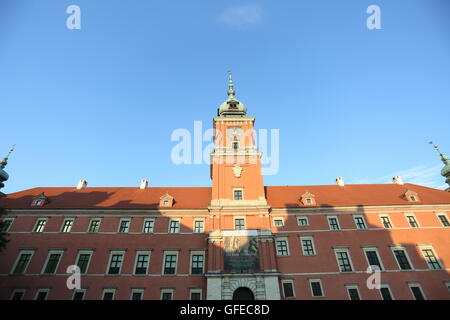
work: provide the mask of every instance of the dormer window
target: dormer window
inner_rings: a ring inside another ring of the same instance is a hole
[[[312,206],[316,204],[315,199],[315,195],[307,191],[300,197],[300,205],[308,206]]]
[[[45,193],[42,193],[32,198],[31,206],[36,207],[41,207],[45,205],[45,204],[49,202],[49,199],[43,194]]]
[[[160,197],[160,201],[159,206],[162,207],[172,207],[174,203],[174,198],[169,194],[167,193]]]
[[[413,191],[408,189],[403,195],[403,198],[408,201],[411,202],[419,202],[420,200],[420,199],[417,192]]]

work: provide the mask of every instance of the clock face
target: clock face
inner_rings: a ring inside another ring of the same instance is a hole
[[[242,128],[240,127],[229,127],[227,130],[227,137],[233,141],[240,140],[242,136]]]

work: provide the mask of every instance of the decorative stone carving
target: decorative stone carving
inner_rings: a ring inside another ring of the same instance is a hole
[[[239,178],[240,177],[243,170],[243,169],[238,163],[233,167],[233,171],[236,178]]]

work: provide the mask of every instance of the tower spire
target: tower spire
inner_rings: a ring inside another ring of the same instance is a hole
[[[441,175],[446,178],[446,182],[450,187],[450,161],[449,157],[440,151],[439,146],[435,144],[433,147],[436,149],[439,154],[441,158],[441,160],[444,164],[444,166],[441,171]],[[430,144],[433,144],[433,142],[430,142]],[[449,190],[450,188],[449,189],[446,190]]]
[[[229,76],[228,87],[228,100],[230,100],[235,99],[234,94],[235,96],[234,84],[233,86],[232,76],[232,72],[230,69],[228,72]]]
[[[10,155],[14,150],[15,146],[15,143],[9,150],[8,154],[0,161],[0,168],[3,169],[4,169],[7,164],[7,161]]]
[[[4,187],[4,181],[8,180],[9,176],[7,172],[3,170],[6,166],[7,165],[7,161],[10,155],[14,150],[15,145],[13,145],[13,147],[9,149],[9,151],[7,155],[0,161],[0,189]],[[0,193],[0,197],[2,195],[1,191]]]

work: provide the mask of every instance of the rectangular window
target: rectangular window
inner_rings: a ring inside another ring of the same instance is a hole
[[[138,251],[137,253],[135,267],[135,274],[147,274],[149,263],[150,256],[150,252],[148,252]]]
[[[38,289],[37,294],[36,292],[35,300],[47,300],[48,295],[49,291],[49,289]]]
[[[202,296],[202,289],[190,289],[190,300],[201,300]]]
[[[435,255],[433,250],[430,248],[423,248],[421,251],[427,263],[429,268],[432,270],[438,270],[442,269],[442,267],[439,261]]]
[[[95,233],[99,231],[100,223],[100,219],[92,219],[89,226],[88,232],[93,233]]]
[[[179,233],[180,231],[180,222],[177,220],[171,220],[170,223],[169,233]]]
[[[274,219],[274,226],[279,227],[285,226],[284,225],[283,219]]]
[[[202,220],[195,220],[194,223],[194,233],[203,233],[204,231],[204,221]]]
[[[381,216],[381,220],[384,227],[385,228],[392,228],[392,225],[390,220],[388,216]]]
[[[328,221],[330,230],[340,230],[340,228],[337,217],[328,217]]]
[[[282,282],[283,294],[285,298],[291,298],[295,297],[293,285],[293,281],[291,280],[282,280]]]
[[[406,250],[404,249],[396,248],[398,249],[393,249],[393,252],[399,266],[401,270],[411,270],[412,268],[406,253]]]
[[[381,285],[380,290],[380,294],[383,300],[393,300],[393,297],[391,292],[389,286],[385,285]]]
[[[172,300],[173,298],[173,289],[162,289],[161,292],[161,300]]]
[[[235,230],[244,230],[245,228],[245,219],[243,218],[237,218],[234,220],[235,226]]]
[[[104,289],[103,293],[102,300],[113,300],[114,298],[115,293],[115,289]]]
[[[34,232],[43,232],[45,225],[47,221],[46,219],[38,219],[34,229]]]
[[[24,274],[28,266],[34,251],[21,251],[16,262],[12,272],[14,274]]]
[[[122,253],[111,253],[110,261],[108,270],[108,274],[120,274],[121,268],[123,262],[123,258],[124,254]]]
[[[83,300],[85,295],[86,289],[78,289],[74,291],[72,298],[72,300]]]
[[[297,220],[298,226],[307,226],[309,225],[308,218],[306,217],[298,217]]]
[[[164,258],[164,265],[163,274],[166,275],[172,275],[176,274],[177,264],[177,253],[173,252],[166,252]]]
[[[357,286],[347,286],[347,290],[349,297],[350,300],[360,300],[360,296],[359,291]]]
[[[354,216],[355,226],[356,224],[357,229],[367,229],[366,224],[364,218],[365,217],[359,216]]]
[[[347,250],[336,250],[335,252],[339,268],[341,272],[349,272],[353,271],[352,265],[350,259],[349,254]]]
[[[383,268],[379,258],[378,253],[376,249],[364,249],[365,253],[368,263],[369,266],[378,266],[380,270],[383,270]]]
[[[438,217],[444,227],[449,227],[450,225],[450,224],[446,216],[447,215],[438,215]]]
[[[47,262],[43,272],[45,274],[54,274],[56,271],[60,261],[62,254],[63,253],[55,252],[50,252],[48,258],[47,257]]]
[[[233,199],[236,200],[243,200],[243,190],[241,189],[234,189],[233,192]]]
[[[314,297],[323,297],[323,293],[322,289],[321,282],[320,280],[314,280],[312,279],[308,282],[310,282],[310,285],[313,298]]]
[[[191,257],[191,274],[203,274],[204,259],[204,255],[202,254],[192,254]]]
[[[415,300],[424,300],[426,299],[422,289],[420,285],[421,284],[415,283],[410,283],[408,284],[410,288],[410,289]]]
[[[26,290],[24,289],[16,289],[12,292],[11,299],[12,300],[22,300],[25,294]]]
[[[287,239],[278,239],[280,240],[276,240],[276,249],[277,255],[282,256],[288,256],[289,254],[288,244]]]
[[[8,232],[12,224],[13,220],[12,218],[8,218],[3,220],[2,219],[0,226],[0,233],[4,233]]]
[[[117,232],[122,233],[127,233],[129,230],[130,220],[121,220],[120,223],[119,231]]]
[[[68,219],[64,220],[61,232],[66,233],[70,232],[73,225],[74,220],[72,219]]]
[[[311,237],[302,237],[300,238],[303,254],[305,256],[311,256],[316,254],[315,251],[313,240],[313,238]]]
[[[80,269],[80,273],[82,274],[86,274],[87,272],[91,256],[92,253],[90,252],[80,252],[78,256],[78,259],[76,264]]]
[[[418,228],[419,227],[417,222],[414,216],[407,216],[408,224],[409,222],[410,227],[414,228]]]
[[[144,222],[143,229],[143,233],[151,233],[153,232],[154,224],[154,220],[145,220]]]
[[[144,290],[142,289],[132,289],[131,294],[131,295],[130,299],[133,300],[142,300],[144,292]]]

